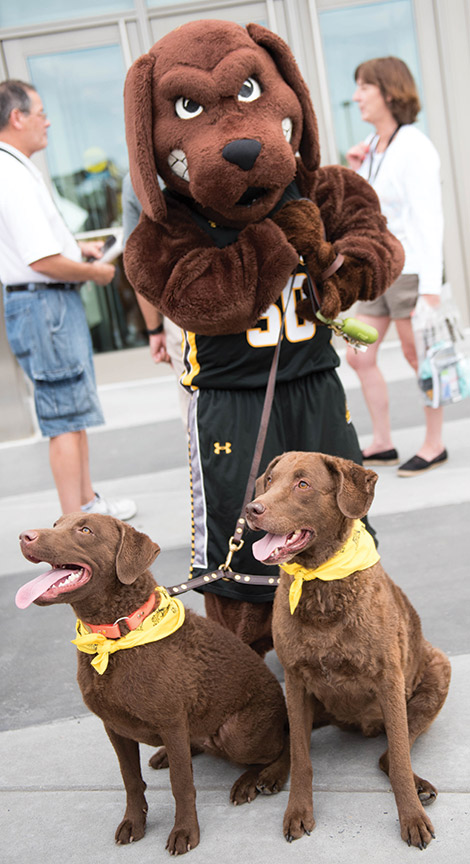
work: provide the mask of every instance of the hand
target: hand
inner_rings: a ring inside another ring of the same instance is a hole
[[[440,295],[432,294],[422,294],[423,299],[427,302],[427,304],[434,308],[438,307],[440,304]]]
[[[369,146],[363,142],[359,142],[361,143],[355,145],[347,152],[346,157],[349,167],[356,171],[360,168],[364,159],[366,155],[369,151]]]
[[[80,241],[78,244],[80,248],[82,254],[84,258],[90,258],[99,259],[102,255],[102,248],[104,244],[104,241]]]
[[[91,279],[98,284],[104,286],[109,284],[115,276],[115,267],[108,263],[102,263],[96,262],[91,265],[92,272]]]
[[[166,336],[164,332],[156,335],[149,336],[149,344],[151,356],[155,363],[165,362],[166,363],[170,363],[171,359],[166,349]]]
[[[288,202],[282,206],[278,212],[272,217],[274,222],[282,229],[288,240],[299,254],[303,256],[312,275],[317,278],[333,261],[336,255],[332,244],[325,240],[325,231],[319,208],[312,200],[302,199]]]

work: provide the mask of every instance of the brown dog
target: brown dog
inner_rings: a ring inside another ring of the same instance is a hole
[[[52,529],[24,531],[20,537],[22,553],[31,562],[48,561],[54,569],[19,589],[16,600],[21,609],[34,602],[41,606],[56,603],[70,603],[79,620],[78,680],[86,706],[100,717],[117,754],[127,795],[127,808],[115,836],[117,843],[128,843],[144,836],[147,806],[144,794],[146,786],[141,775],[138,742],[166,747],[150,760],[151,767],[163,767],[168,759],[171,784],[176,806],[175,823],[166,845],[171,854],[181,854],[198,845],[199,834],[190,754],[204,749],[251,766],[233,785],[229,798],[235,805],[251,801],[260,790],[268,794],[281,789],[288,772],[288,751],[286,740],[287,715],[280,685],[265,664],[251,649],[222,627],[187,610],[157,586],[148,568],[160,550],[147,536],[111,516],[75,514],[61,517]],[[139,639],[144,627],[154,625],[169,629],[170,636],[117,651],[120,637]]]
[[[346,460],[317,453],[289,452],[273,460],[257,484],[257,497],[247,508],[249,527],[270,533],[253,547],[254,555],[270,564],[279,563],[282,576],[274,601],[273,624],[274,645],[285,670],[287,700],[291,739],[291,789],[284,821],[284,833],[289,842],[314,829],[310,743],[311,727],[332,723],[342,728],[358,727],[367,737],[386,731],[389,749],[380,758],[380,768],[389,775],[397,805],[403,840],[424,849],[435,833],[422,805],[431,803],[438,793],[429,782],[413,774],[409,753],[414,740],[430,725],[445,701],[450,679],[450,664],[446,656],[423,638],[419,618],[403,592],[384,572],[370,537],[359,520],[370,510],[377,474]]]

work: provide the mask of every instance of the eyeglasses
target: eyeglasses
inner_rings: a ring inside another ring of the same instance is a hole
[[[37,112],[33,112],[26,110],[19,109],[21,113],[25,114],[25,115],[34,117],[38,117],[43,120],[47,120],[47,115],[45,111],[43,110]]]

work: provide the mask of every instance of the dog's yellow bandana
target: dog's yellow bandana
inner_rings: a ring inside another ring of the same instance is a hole
[[[281,569],[294,577],[289,590],[289,602],[291,614],[295,611],[301,597],[303,582],[318,578],[324,581],[331,581],[345,578],[355,572],[366,569],[379,561],[380,557],[377,551],[372,537],[360,520],[354,521],[352,533],[342,548],[328,560],[314,570],[309,570],[295,563],[286,563],[281,565]]]
[[[136,629],[117,639],[109,639],[103,634],[90,632],[79,618],[76,624],[77,638],[71,641],[81,652],[97,655],[90,663],[101,676],[105,672],[108,665],[109,655],[120,650],[160,640],[170,635],[180,628],[184,621],[185,615],[185,607],[179,599],[171,598],[165,589],[160,586],[154,590],[160,593],[160,602],[158,606]]]

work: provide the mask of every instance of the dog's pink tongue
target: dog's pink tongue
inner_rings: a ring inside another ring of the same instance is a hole
[[[278,547],[283,547],[287,541],[287,535],[278,535],[268,534],[253,544],[252,549],[253,554],[256,559],[262,562],[267,560],[275,549]]]
[[[21,587],[18,591],[15,598],[15,602],[18,608],[23,609],[28,607],[32,602],[43,594],[56,582],[70,574],[71,571],[67,569],[52,569],[30,581]]]

